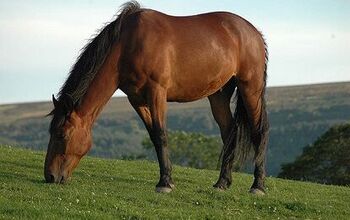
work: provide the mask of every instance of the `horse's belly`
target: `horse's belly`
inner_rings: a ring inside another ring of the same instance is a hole
[[[235,75],[235,71],[230,71],[224,74],[210,75],[204,76],[200,79],[195,77],[190,77],[186,80],[180,81],[180,83],[177,83],[168,88],[167,97],[168,101],[173,102],[188,102],[195,101],[213,94],[214,93],[219,90]]]

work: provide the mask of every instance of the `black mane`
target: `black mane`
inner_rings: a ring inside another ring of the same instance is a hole
[[[121,27],[123,22],[127,16],[141,10],[139,3],[135,1],[131,1],[123,4],[120,9],[116,19],[111,22],[106,24],[99,33],[88,42],[83,48],[81,53],[77,59],[76,63],[72,67],[69,75],[58,94],[58,102],[61,105],[65,105],[66,99],[68,96],[73,104],[73,108],[79,106],[81,101],[87,90],[112,48],[112,45],[119,40]],[[50,132],[55,127],[63,125],[65,114],[59,109],[56,108],[49,114],[54,116],[50,128]]]
[[[71,96],[75,105],[79,104],[80,101],[86,92],[88,87],[98,71],[105,60],[110,51],[113,44],[114,43],[119,40],[120,32],[121,25],[125,17],[136,12],[140,10],[140,6],[138,2],[134,1],[130,1],[122,5],[120,12],[116,19],[105,26],[96,37],[92,38],[83,49],[76,62],[73,66],[67,79],[60,91],[58,101],[59,101],[63,94],[67,94]]]

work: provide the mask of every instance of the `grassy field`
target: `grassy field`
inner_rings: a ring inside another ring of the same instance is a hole
[[[0,219],[62,219],[73,218],[98,219],[258,219],[348,219],[350,215],[350,187],[330,186],[271,178],[267,179],[268,194],[262,198],[249,194],[248,190],[252,181],[252,176],[238,173],[234,173],[234,186],[224,192],[216,191],[211,187],[218,175],[218,171],[199,170],[175,166],[173,175],[176,183],[176,188],[171,194],[159,194],[154,192],[154,187],[157,179],[158,168],[156,163],[145,161],[129,161],[100,159],[88,157],[83,159],[79,167],[74,174],[72,181],[64,185],[46,184],[43,180],[43,167],[44,153],[2,146],[0,150]]]

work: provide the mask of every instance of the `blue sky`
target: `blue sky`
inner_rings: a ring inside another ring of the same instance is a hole
[[[243,16],[263,32],[269,46],[270,58],[268,73],[268,86],[276,86],[343,81],[350,81],[350,1],[344,0],[319,0],[249,1],[228,0],[214,1],[193,1],[189,0],[171,1],[162,1],[140,0],[141,5],[175,15],[187,15],[219,10],[232,12]],[[111,21],[120,6],[124,1],[115,0],[111,1],[99,1],[95,0],[85,1],[34,1],[26,0],[6,1],[0,0],[0,104],[7,103],[39,101],[49,100],[52,94],[56,94],[66,78],[70,68],[78,55],[80,50],[91,36],[107,21]]]

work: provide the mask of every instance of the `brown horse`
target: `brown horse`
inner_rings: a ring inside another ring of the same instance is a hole
[[[254,193],[264,193],[265,155],[267,140],[268,126],[264,96],[266,81],[267,50],[262,35],[248,22],[237,15],[226,12],[217,12],[185,17],[174,17],[153,10],[140,8],[137,2],[132,1],[124,4],[117,18],[106,26],[83,50],[60,91],[58,101],[53,97],[54,109],[51,113],[50,138],[45,163],[44,174],[47,182],[64,183],[70,176],[82,157],[88,152],[92,144],[91,129],[97,117],[114,92],[119,88],[128,96],[129,101],[143,121],[156,150],[160,169],[160,179],[156,187],[157,192],[169,192],[175,187],[171,175],[172,167],[168,155],[168,146],[166,126],[167,101],[180,102],[188,102],[208,97],[214,118],[219,125],[223,142],[222,161],[220,177],[214,187],[225,189],[231,185],[232,179],[231,174],[234,161],[238,158],[244,159],[251,145],[255,151],[255,179],[250,191]],[[236,109],[232,115],[230,108],[230,100],[236,90]]]

